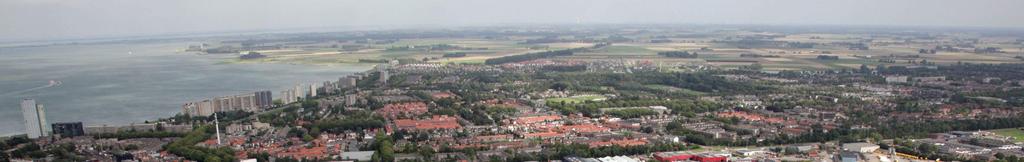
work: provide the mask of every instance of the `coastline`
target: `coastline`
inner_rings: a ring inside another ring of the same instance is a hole
[[[219,64],[226,56],[185,54],[177,51],[188,42],[165,42],[161,43],[144,43],[27,47],[4,51],[5,55],[43,61],[45,63],[8,60],[0,62],[20,69],[8,69],[11,75],[2,79],[5,83],[0,85],[0,90],[15,91],[23,87],[36,87],[38,80],[59,80],[64,83],[60,86],[18,95],[0,96],[12,109],[20,99],[31,98],[38,100],[47,108],[48,123],[81,121],[86,126],[108,126],[138,124],[169,117],[181,112],[181,104],[196,99],[227,95],[246,91],[269,90],[276,91],[297,84],[318,83],[373,68],[371,66],[359,64],[329,65],[286,64],[272,63]],[[7,119],[0,121],[0,131],[4,137],[25,134],[19,108],[0,111],[0,117]],[[70,60],[87,59],[82,63],[67,65]],[[123,49],[132,49],[135,54],[125,55]]]

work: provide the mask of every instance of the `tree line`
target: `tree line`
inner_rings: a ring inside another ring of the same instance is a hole
[[[595,117],[601,115],[600,108],[626,107],[662,106],[666,107],[673,112],[671,113],[687,116],[695,116],[696,113],[708,112],[721,109],[723,105],[712,102],[705,101],[683,100],[656,100],[646,99],[644,100],[639,99],[635,100],[611,100],[599,102],[570,103],[562,102],[548,102],[547,106],[560,110],[564,114],[568,114],[581,113],[586,116]],[[644,112],[636,112],[636,114],[626,113],[619,115],[644,115]]]
[[[667,51],[665,52],[659,52],[656,54],[661,55],[666,57],[681,58],[694,58],[698,57],[698,54],[696,52],[680,51]]]
[[[464,52],[456,52],[452,53],[447,53],[441,56],[447,58],[461,57],[465,57],[466,55],[466,53]]]
[[[609,110],[604,113],[606,114],[615,117],[626,119],[644,117],[642,116],[647,116],[658,115],[659,113],[649,109],[639,108],[631,108],[629,109]]]
[[[324,131],[337,134],[338,133],[342,133],[346,131],[360,131],[368,129],[384,128],[384,121],[379,119],[367,117],[360,118],[350,117],[349,118],[339,119],[328,119],[316,121],[312,126],[311,129],[319,129],[320,131]]]

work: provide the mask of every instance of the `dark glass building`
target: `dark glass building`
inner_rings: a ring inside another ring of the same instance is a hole
[[[56,123],[52,124],[52,130],[54,135],[59,135],[62,137],[72,137],[85,135],[84,128],[82,122],[67,122],[65,123]]]

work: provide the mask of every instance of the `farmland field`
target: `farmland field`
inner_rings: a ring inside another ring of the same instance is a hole
[[[1001,136],[1012,137],[1018,142],[1024,142],[1024,130],[1021,129],[1023,128],[1006,128],[1008,129],[1003,129],[989,130],[992,132],[996,134]]]

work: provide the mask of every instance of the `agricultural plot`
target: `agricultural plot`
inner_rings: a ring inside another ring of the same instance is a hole
[[[1024,130],[1021,129],[1023,128],[1006,128],[1008,129],[1003,129],[989,130],[989,131],[1001,136],[1009,137],[1013,137],[1017,142],[1024,142]]]

